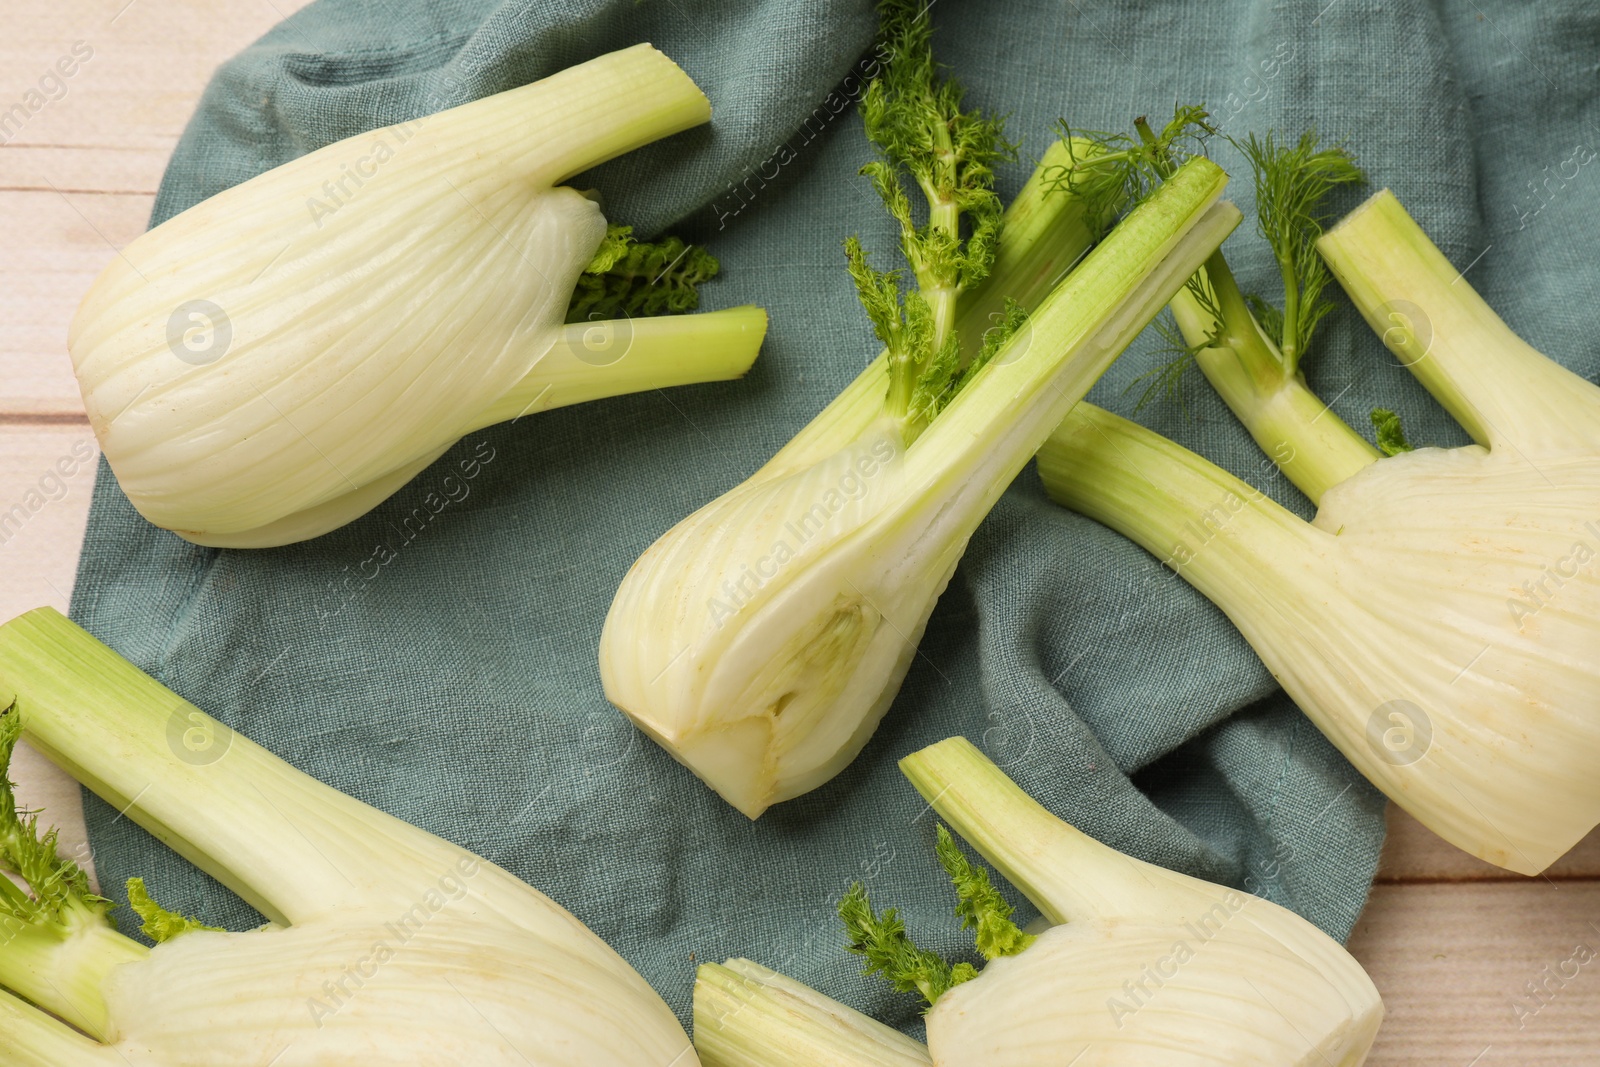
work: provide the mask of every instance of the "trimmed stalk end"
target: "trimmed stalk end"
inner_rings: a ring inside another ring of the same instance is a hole
[[[557,331],[547,350],[536,358],[527,374],[463,432],[578,403],[651,390],[741,378],[758,356],[768,328],[768,315],[763,307],[745,305],[712,312],[568,323]]]
[[[935,811],[981,855],[1025,895],[1053,925],[1078,919],[1128,917],[1166,913],[1173,903],[1173,881],[1189,881],[1182,876],[1125,855],[1076,829],[1041,806],[967,739],[955,736],[902,758],[899,767]]]
[[[521,123],[525,130],[537,132],[535,164],[542,178],[554,185],[622,154],[711,120],[711,102],[680,66],[651,44],[643,43],[593,58],[524,87],[486,99],[528,108],[523,96],[535,101]]]
[[[924,1046],[885,1025],[786,976],[744,959],[733,959],[724,964],[706,964],[699,967],[694,993],[695,1045],[703,1067],[929,1067],[931,1060]]]
[[[1590,448],[1592,422],[1600,412],[1600,388],[1544,355],[1518,337],[1472,287],[1466,275],[1477,259],[1458,270],[1387,188],[1375,194],[1319,239],[1316,247],[1349,297],[1392,353],[1478,443],[1492,447],[1513,442],[1518,452]]]

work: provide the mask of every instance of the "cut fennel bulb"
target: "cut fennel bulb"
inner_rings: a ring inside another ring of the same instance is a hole
[[[1216,202],[1227,176],[1207,160],[1194,160],[1134,211],[1069,274],[962,391],[910,442],[904,423],[884,407],[885,378],[861,379],[767,466],[663,535],[630,569],[613,601],[600,642],[600,671],[608,698],[734,806],[749,816],[825,783],[859,753],[898,690],[931,612],[974,530],[1047,434],[1240,219],[1232,205]]]
[[[1039,454],[1039,472],[1055,499],[1128,535],[1174,569],[1225,611],[1300,708],[1368,779],[1435,833],[1486,861],[1528,875],[1542,871],[1600,823],[1600,659],[1600,580],[1594,560],[1600,549],[1600,389],[1531,348],[1498,318],[1386,190],[1321,237],[1318,247],[1347,293],[1392,351],[1478,443],[1456,449],[1423,448],[1368,462],[1322,491],[1316,519],[1308,524],[1235,477],[1149,430],[1083,404],[1073,411]],[[1313,440],[1291,436],[1290,449],[1314,448]]]
[[[7,757],[21,727],[32,744],[125,814],[235,891],[273,921],[247,934],[214,931],[158,908],[138,883],[129,892],[151,935],[165,940],[152,950],[116,932],[105,917],[110,903],[90,894],[86,878],[0,789],[0,868],[25,878],[26,893],[0,876],[0,1024],[0,1063],[10,1067],[346,1067],[353,1064],[585,1067],[691,1067],[699,1061],[671,1010],[625,961],[563,908],[492,863],[313,780],[199,711],[51,609],[42,607],[0,627],[0,748]]]
[[[650,317],[564,324],[575,285],[608,233],[596,203],[558,183],[605,160],[709,119],[710,104],[687,75],[651,46],[638,44],[520,88],[324,147],[208,199],[134,240],[101,274],[77,311],[68,342],[90,422],[126,496],[147,519],[199,544],[239,547],[282,545],[332,530],[374,507],[473,428],[566,404],[668,385],[738,377],[753,361],[766,327],[763,311],[744,307],[679,321]]]
[[[928,1047],[935,1067],[1269,1067],[1358,1067],[1365,1059],[1382,1019],[1383,1005],[1372,982],[1345,950],[1311,923],[1276,904],[1134,859],[1088,837],[1043,809],[964,738],[952,738],[904,758],[900,767],[933,808],[1037,906],[1051,925],[1035,936],[1017,931],[999,894],[942,831],[939,855],[962,898],[956,914],[977,931],[977,946],[988,961],[979,972],[957,963],[926,1014]],[[930,956],[914,948],[892,916],[880,921],[869,909],[861,914],[871,926],[868,965],[896,982],[926,971]]]

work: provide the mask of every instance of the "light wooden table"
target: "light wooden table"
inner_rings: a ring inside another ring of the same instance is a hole
[[[78,300],[106,261],[143,230],[163,166],[212,69],[306,0],[7,0],[0,22],[0,111],[24,98],[80,40],[93,52],[69,78],[45,85],[44,102],[0,150],[0,513],[37,491],[48,498],[0,548],[0,621],[41,603],[67,608],[92,482],[92,466],[58,484],[46,472],[82,442],[93,444],[65,353],[64,332]],[[1561,981],[1579,945],[1600,953],[1600,834],[1592,836],[1544,877],[1529,880],[1488,867],[1442,842],[1401,812],[1393,811],[1379,882],[1350,945],[1381,988],[1389,1017],[1370,1062],[1373,1067],[1572,1066],[1600,1064],[1600,956]],[[37,757],[24,754],[16,768],[25,801],[48,808],[70,850],[84,848],[77,790]],[[1527,994],[1528,984],[1545,983],[1544,1004]]]

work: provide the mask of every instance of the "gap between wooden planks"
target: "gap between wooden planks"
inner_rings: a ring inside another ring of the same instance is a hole
[[[244,0],[221,6],[202,0],[11,0],[0,20],[0,109],[22,96],[81,40],[94,52],[65,82],[65,95],[46,104],[0,150],[0,216],[7,238],[0,252],[0,510],[42,488],[48,499],[0,549],[0,620],[43,603],[66,609],[92,485],[93,471],[79,466],[69,478],[45,480],[58,461],[91,439],[65,355],[64,331],[80,296],[111,255],[143,230],[164,164],[212,68],[307,0]],[[1594,834],[1540,879],[1524,879],[1469,858],[1391,807],[1389,836],[1373,897],[1351,940],[1351,949],[1371,972],[1388,1004],[1389,1018],[1369,1062],[1372,1067],[1467,1067],[1600,1065],[1600,959],[1562,979],[1577,944],[1600,947],[1600,839]],[[16,766],[24,801],[45,806],[66,828],[64,847],[85,855],[77,789],[52,768],[26,753]],[[1529,982],[1544,982],[1544,1002],[1525,994]]]

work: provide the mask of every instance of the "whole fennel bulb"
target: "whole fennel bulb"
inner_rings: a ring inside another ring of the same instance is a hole
[[[30,893],[0,885],[0,1020],[0,1064],[4,1067],[269,1067],[349,1067],[353,1064],[585,1067],[693,1067],[698,1061],[672,1011],[620,956],[557,904],[493,864],[311,779],[188,704],[51,609],[41,608],[0,626],[0,752],[7,758],[20,730],[32,744],[126,814],[245,898],[273,922],[247,934],[208,930],[149,903],[140,884],[129,891],[152,936],[168,938],[152,950],[114,931],[105,917],[111,903],[91,895],[83,873],[55,853],[54,833],[39,836],[33,815],[19,817],[8,787],[0,792],[0,867],[25,876]]]
[[[654,48],[643,44],[596,58],[529,85],[327,146],[211,197],[137,238],[98,277],[71,324],[69,346],[88,415],[108,462],[133,505],[150,521],[200,544],[239,547],[278,545],[322,534],[369,511],[473,429],[564,404],[686,382],[738,377],[755,357],[766,325],[760,309],[740,308],[682,320],[650,317],[564,324],[575,284],[608,233],[597,204],[558,183],[607,159],[710,119],[710,104],[688,76]]]
[[[927,1016],[928,1044],[936,1067],[1044,1067],[1078,1058],[1077,1067],[1360,1067],[1381,1023],[1383,1008],[1378,992],[1356,960],[1309,921],[1269,901],[1136,860],[1094,840],[1047,812],[964,738],[951,738],[904,758],[900,767],[933,809],[1033,902],[1052,926],[1035,936],[1006,928],[1010,913],[982,871],[969,866],[951,841],[941,846],[941,859],[956,883],[965,924],[976,928],[978,948],[990,961],[973,979],[954,984],[935,1001]]]
[[[1347,449],[1317,486],[1318,513],[1309,525],[1226,471],[1148,430],[1086,405],[1074,410],[1039,454],[1040,474],[1054,498],[1136,539],[1224,610],[1303,711],[1368,779],[1440,837],[1487,861],[1530,876],[1542,871],[1600,823],[1600,658],[1600,579],[1592,559],[1600,552],[1600,389],[1528,346],[1492,311],[1386,190],[1321,237],[1317,247],[1350,297],[1396,356],[1478,443],[1458,448],[1420,448],[1381,459],[1375,449]],[[1300,416],[1279,405],[1269,429],[1281,455],[1310,454],[1335,418],[1300,432],[1322,405],[1299,405]]]

